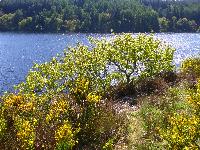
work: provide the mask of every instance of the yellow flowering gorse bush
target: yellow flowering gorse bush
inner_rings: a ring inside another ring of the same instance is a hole
[[[200,78],[200,66],[199,68],[200,64],[200,59],[198,58],[189,58],[185,60],[184,60],[181,66],[181,71],[184,73],[189,74],[193,74],[194,76],[198,78],[199,76]]]
[[[189,81],[185,81],[176,87],[170,88],[162,95],[155,97],[148,97],[148,98],[142,107],[140,114],[140,118],[141,117],[145,126],[144,130],[146,135],[146,145],[150,145],[155,148],[159,145],[161,149],[190,150],[195,150],[200,149],[200,80],[198,80],[200,63],[199,62],[199,58],[195,58],[193,59],[188,59],[182,63],[181,73],[187,73],[194,74],[197,80],[197,84],[195,84],[193,88],[188,88],[187,83]],[[152,143],[148,143],[147,139],[151,139]],[[152,98],[154,103],[151,102]],[[192,80],[194,78],[189,78]]]

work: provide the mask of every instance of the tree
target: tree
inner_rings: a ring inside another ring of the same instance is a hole
[[[119,77],[125,81],[128,85],[131,81],[135,81],[139,78],[151,77],[163,71],[168,71],[173,70],[173,63],[172,65],[173,54],[174,50],[171,48],[165,45],[161,44],[159,40],[154,40],[152,36],[140,35],[139,35],[135,38],[130,34],[126,34],[124,35],[115,37],[115,38],[110,44],[106,51],[108,51],[107,58],[108,59],[110,64],[114,67],[113,75]]]
[[[22,10],[20,10],[18,9],[14,14],[13,21],[13,25],[15,28],[18,28],[18,24],[23,18],[23,14]],[[17,30],[18,29],[16,29],[16,30]]]
[[[31,26],[32,28],[32,17],[27,17],[27,18],[22,20],[18,23],[19,27],[19,30],[23,30],[30,31],[32,30]]]
[[[68,20],[64,21],[64,27],[66,31],[73,32],[77,31],[78,28],[80,23],[79,20],[74,19],[72,20]]]
[[[167,32],[169,27],[169,23],[168,19],[167,19],[164,17],[160,18],[159,19],[160,31],[163,32]]]
[[[13,22],[14,14],[8,13],[10,14],[4,14],[4,15],[0,17],[0,30],[4,31],[13,30],[14,29],[12,25],[13,25]]]
[[[185,31],[189,30],[189,23],[187,18],[180,18],[177,22],[177,29],[180,31]]]

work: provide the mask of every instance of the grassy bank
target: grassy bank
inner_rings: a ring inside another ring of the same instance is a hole
[[[0,114],[0,149],[56,149],[60,150],[73,149],[77,150],[82,149],[104,149],[108,150],[115,149],[199,149],[199,87],[198,78],[200,74],[199,67],[200,63],[200,59],[188,59],[183,62],[179,72],[175,72],[175,68],[172,62],[173,58],[174,49],[153,38],[154,37],[141,34],[134,38],[129,34],[116,35],[112,41],[90,39],[92,47],[88,47],[80,44],[73,48],[70,48],[61,55],[43,64],[36,64],[30,71],[25,81],[17,86],[15,93],[8,93],[1,97]],[[109,70],[112,66],[112,72]]]

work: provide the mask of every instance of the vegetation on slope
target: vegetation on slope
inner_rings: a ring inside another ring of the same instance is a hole
[[[143,3],[148,6],[152,7],[159,15],[159,21],[160,31],[163,32],[167,32],[165,31],[172,32],[193,32],[199,30],[200,20],[199,21],[200,13],[200,5],[198,1],[194,0],[190,0],[174,1],[168,0],[164,1],[156,0],[151,1],[147,0],[142,0]]]
[[[173,71],[173,66],[172,62],[174,49],[171,48],[150,36],[144,35],[139,35],[136,37],[132,37],[131,34],[123,34],[115,37],[111,41],[91,39],[92,43],[92,48],[79,44],[73,48],[69,48],[63,55],[43,64],[36,64],[29,73],[25,81],[16,87],[16,93],[8,93],[3,96],[0,108],[0,148],[3,149],[114,149],[117,143],[123,142],[127,144],[128,129],[129,121],[128,116],[128,112],[119,105],[116,100],[117,93],[116,86],[121,84],[128,88],[139,80],[152,77],[164,71]],[[113,68],[111,72],[109,68]]]
[[[167,87],[164,92],[158,93],[154,93],[150,95],[139,97],[138,100],[141,107],[139,111],[133,114],[134,122],[138,121],[137,122],[137,127],[132,125],[132,130],[134,131],[130,137],[134,137],[135,134],[139,135],[139,136],[130,141],[130,149],[174,149],[178,150],[189,149],[195,149],[195,150],[200,148],[200,131],[199,100],[200,102],[199,93],[199,72],[199,66],[200,58],[191,58],[184,61],[177,76],[175,84]]]
[[[114,37],[111,41],[91,39],[92,47],[88,47],[77,43],[77,47],[70,48],[57,58],[53,58],[52,61],[41,64],[36,64],[29,73],[24,82],[17,86],[15,93],[7,93],[1,98],[0,113],[0,149],[55,149],[59,150],[100,149],[110,150],[115,149],[174,149],[178,150],[189,149],[200,149],[200,96],[200,81],[199,58],[191,58],[184,61],[181,66],[179,72],[175,72],[174,66],[172,62],[173,58],[174,49],[149,36],[141,34],[134,38],[131,34],[122,34]],[[122,101],[128,102],[125,105]],[[134,105],[133,108],[128,105]]]

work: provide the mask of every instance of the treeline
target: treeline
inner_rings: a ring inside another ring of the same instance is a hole
[[[159,19],[160,31],[163,32],[167,32],[165,31],[172,32],[194,32],[200,30],[200,1],[198,0],[179,0],[181,1],[168,0],[164,1],[160,0],[142,0],[141,2],[145,5],[150,7],[154,9],[159,15]]]
[[[155,31],[153,32],[166,31],[197,31],[199,27],[199,16],[200,4],[196,3],[173,3],[159,2],[159,5],[155,5],[152,1],[126,0],[0,0],[0,31],[19,31],[42,32],[113,32],[148,32]]]
[[[0,30],[20,30],[31,31],[44,32],[53,31],[86,32],[109,32],[112,30],[116,32],[122,32],[120,31],[129,32],[129,31],[134,32],[140,31],[142,32],[154,30],[158,32],[159,26],[157,18],[157,13],[151,9],[143,6],[138,2],[134,0],[75,0],[10,0],[2,0],[0,8],[1,6]]]

